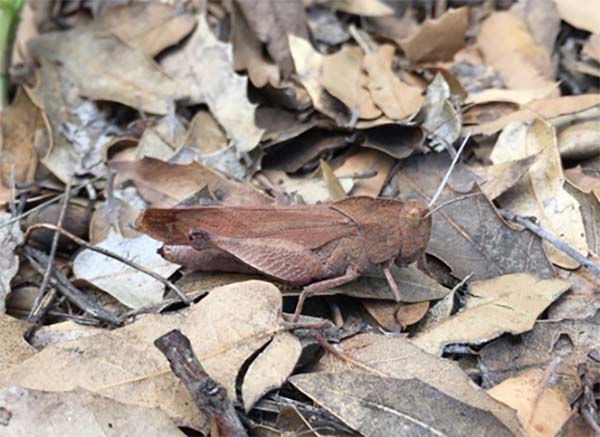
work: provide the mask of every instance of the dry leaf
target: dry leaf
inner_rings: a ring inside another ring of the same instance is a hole
[[[91,27],[99,32],[109,32],[117,37],[131,47],[138,48],[149,57],[154,57],[168,47],[177,43],[190,33],[196,25],[196,18],[179,10],[171,5],[149,2],[144,3],[137,3],[111,7],[104,14],[92,21]]]
[[[13,318],[5,314],[0,314],[0,331],[2,334],[0,337],[0,369],[8,369],[13,366],[17,365],[36,354],[37,350],[33,347],[25,340],[24,335],[31,329],[33,325],[27,322]]]
[[[97,244],[106,239],[111,231],[111,229],[118,234],[128,239],[139,237],[141,235],[134,227],[136,219],[140,212],[140,210],[136,208],[129,203],[116,197],[112,203],[107,201],[97,204],[89,224],[89,241],[93,244]]]
[[[301,177],[289,176],[285,173],[277,170],[264,170],[263,172],[271,181],[282,189],[286,193],[292,195],[298,194],[308,204],[316,204],[331,201],[330,192],[323,178],[315,177]],[[349,192],[352,188],[352,180],[344,179],[341,183],[344,192]]]
[[[73,263],[73,272],[78,279],[83,279],[109,294],[130,308],[135,309],[156,304],[162,301],[165,289],[164,284],[142,272],[119,261],[105,256],[89,249],[85,249],[77,255]],[[99,247],[120,255],[133,261],[147,269],[164,277],[168,277],[179,269],[178,265],[168,262],[158,254],[158,250],[163,244],[144,235],[133,239],[125,239],[112,231],[105,240],[98,244]]]
[[[396,331],[400,328],[405,329],[409,326],[419,322],[425,315],[429,308],[429,301],[397,305],[399,304],[394,302],[374,300],[363,300],[361,304],[369,314],[380,326],[389,331]]]
[[[545,98],[554,93],[558,87],[558,83],[552,83],[542,88],[530,89],[489,89],[473,94],[469,94],[465,101],[465,104],[479,104],[493,102],[507,102],[516,103],[520,105],[524,105],[534,100]]]
[[[585,43],[582,49],[582,53],[586,56],[594,60],[600,64],[600,34],[592,34]]]
[[[352,428],[364,436],[405,435],[480,435],[509,436],[513,435],[497,418],[488,412],[470,406],[446,395],[429,385],[416,379],[398,379],[372,374],[348,371],[341,373],[328,373],[320,372],[297,375],[290,378],[290,382],[299,390],[342,420]]]
[[[351,194],[355,196],[364,195],[375,197],[379,195],[395,161],[392,157],[387,154],[374,150],[360,150],[346,158],[341,166],[338,167],[334,172],[336,176],[344,181],[346,177],[358,174],[358,175],[375,172],[372,177],[356,179],[355,178]]]
[[[320,164],[320,168],[325,185],[329,194],[329,201],[337,201],[343,199],[347,196],[348,191],[345,190],[340,182],[327,162],[321,159]]]
[[[0,204],[7,203],[13,197],[12,184],[28,184],[33,181],[38,159],[34,146],[35,139],[38,129],[46,129],[42,117],[41,111],[34,104],[23,88],[19,88],[11,105],[0,111],[0,153],[2,158],[0,162]]]
[[[351,14],[372,17],[376,17],[392,15],[395,11],[382,0],[325,0],[323,3],[335,10],[339,10]]]
[[[425,142],[425,133],[421,127],[385,123],[359,131],[366,137],[361,145],[365,147],[378,150],[384,152],[394,158],[399,159],[403,159],[413,154]]]
[[[166,114],[173,99],[180,95],[177,91],[180,87],[145,57],[141,50],[130,47],[113,36],[101,35],[88,31],[73,30],[42,34],[32,42],[31,49],[37,60],[59,64],[62,72],[76,84],[81,95],[94,100],[105,100],[118,102],[145,111],[158,114]]]
[[[396,76],[392,70],[392,63],[395,53],[395,49],[392,45],[386,44],[379,47],[377,51],[373,53],[366,53],[364,59],[364,67],[369,76],[368,87],[374,102],[388,118],[396,120],[402,120],[413,117],[420,109],[424,101],[421,89],[407,84],[403,82]]]
[[[588,31],[595,34],[600,34],[600,9],[592,2],[584,0],[554,0],[560,16],[562,19],[575,27]]]
[[[179,329],[188,337],[201,363],[211,377],[225,386],[230,396],[235,399],[235,384],[240,368],[277,333],[284,330],[279,320],[282,300],[280,291],[270,283],[249,281],[213,289],[209,295],[193,306],[175,313],[143,315],[135,322],[123,328],[49,346],[28,360],[0,374],[0,386],[17,385],[26,388],[53,391],[66,391],[79,387],[124,403],[150,407],[161,407],[178,425],[203,430],[208,424],[205,417],[201,415],[184,386],[172,373],[165,358],[152,344],[156,338],[174,329]]]
[[[3,254],[0,258],[0,315],[4,314],[6,310],[6,299],[11,290],[11,281],[17,273],[19,269],[19,258],[14,252],[16,247],[23,242],[23,235],[18,221],[14,222],[10,225],[5,224],[14,217],[6,212],[0,212],[0,248]]]
[[[525,22],[530,33],[536,42],[543,47],[549,53],[553,53],[556,40],[560,30],[561,20],[556,7],[554,0],[524,0],[513,4],[510,9],[511,12],[520,16]]]
[[[464,309],[454,316],[427,331],[420,334],[413,339],[414,344],[433,354],[442,354],[444,346],[459,343],[470,343],[479,344],[499,336],[504,333],[518,334],[532,329],[538,315],[571,286],[569,282],[558,279],[551,279],[541,280],[531,275],[522,273],[516,273],[485,281],[473,282],[470,287],[470,292]]]
[[[451,100],[451,91],[449,85],[440,73],[437,73],[433,81],[428,85],[423,108],[425,116],[422,126],[426,133],[441,142],[444,146],[447,144],[452,144],[459,138],[461,127],[461,120],[458,112]]]
[[[39,327],[29,336],[28,340],[32,346],[39,350],[43,349],[51,345],[65,342],[75,340],[79,338],[86,337],[99,334],[104,332],[104,329],[96,327],[81,324],[71,321],[67,321]]]
[[[287,379],[293,371],[302,351],[302,346],[300,340],[295,336],[286,332],[282,332],[275,335],[271,341],[252,363],[245,374],[242,389],[243,404],[246,412],[250,411],[255,403],[265,394],[271,390],[280,387]]]
[[[542,46],[538,45],[529,33],[525,24],[521,18],[510,12],[502,11],[492,13],[482,24],[477,40],[477,44],[483,55],[485,62],[492,67],[499,73],[507,87],[511,89],[530,89],[543,88],[553,85],[555,80],[554,67],[550,59],[550,55]],[[557,89],[553,95],[558,95]]]
[[[515,231],[504,223],[488,200],[483,196],[475,196],[462,199],[446,206],[432,216],[432,229],[427,251],[450,267],[453,275],[461,280],[471,274],[473,279],[487,279],[510,273],[528,272],[542,278],[554,278],[554,271],[542,247],[541,240],[527,231],[523,232]],[[426,156],[415,156],[405,160],[396,177],[400,198],[418,197],[428,201],[438,188],[451,160],[446,154],[430,154]],[[450,184],[456,189],[446,188],[438,200],[438,204],[461,196],[470,192],[475,182],[470,172],[458,165],[450,179]],[[466,186],[466,190],[455,191],[459,185]]]
[[[595,188],[588,192],[583,191],[577,186],[572,186],[569,182],[565,186],[566,191],[574,197],[579,203],[584,225],[587,244],[591,252],[595,254],[600,254],[600,180],[595,179]]]
[[[50,435],[55,436],[72,436],[83,435],[93,437],[103,437],[129,435],[153,435],[186,436],[160,408],[148,408],[124,404],[79,388],[72,391],[60,392],[47,392],[16,387],[0,388],[0,409],[3,413],[1,424],[5,435],[16,436]]]
[[[381,112],[375,105],[370,93],[366,88],[368,81],[367,77],[362,68],[364,53],[359,47],[345,45],[339,52],[322,57],[322,67],[319,79],[321,85],[325,89],[332,95],[344,103],[349,110],[357,113],[358,117],[362,119],[372,119],[380,116]]]
[[[509,336],[502,337],[486,345],[480,352],[480,368],[485,369],[484,376],[484,384],[489,387],[493,386],[509,378],[517,376],[528,370],[549,366],[558,361],[560,366],[552,376],[552,380],[560,389],[571,404],[580,397],[583,388],[580,373],[581,366],[585,366],[589,377],[594,380],[600,377],[600,363],[597,359],[600,340],[600,333],[598,329],[598,312],[593,317],[587,320],[565,320],[558,322],[546,321],[542,323],[537,323],[532,331],[521,336],[520,342],[516,342]]]
[[[178,94],[187,98],[190,104],[205,103],[226,132],[238,152],[248,152],[256,147],[261,138],[263,131],[256,126],[254,120],[256,105],[250,103],[247,96],[247,78],[236,74],[233,67],[233,57],[230,45],[217,40],[209,28],[204,15],[200,14],[197,18],[198,24],[194,32],[181,49],[166,56],[161,60],[161,64],[165,70],[177,83]]]
[[[304,7],[302,0],[236,0],[248,24],[259,40],[266,44],[267,51],[279,66],[283,78],[288,78],[294,69],[288,41],[288,35],[294,35],[301,38],[308,39],[308,32]]]
[[[331,97],[325,90],[320,80],[323,68],[325,56],[316,51],[310,42],[304,39],[291,34],[288,37],[290,50],[298,77],[311,99],[315,109],[330,117],[341,125],[346,125],[350,119],[348,109],[342,104]]]
[[[483,179],[478,183],[482,191],[488,198],[493,200],[512,187],[526,174],[529,168],[539,155],[535,154],[524,158],[511,161],[502,162],[494,165],[482,167],[472,167],[473,172]]]
[[[586,159],[600,154],[600,121],[594,120],[575,124],[567,127],[560,132],[558,138],[558,145],[561,157],[564,159]]]
[[[376,374],[383,373],[399,379],[414,379],[422,381],[434,387],[446,395],[476,408],[488,411],[496,416],[516,435],[522,435],[523,433],[514,411],[494,399],[473,383],[456,362],[429,354],[414,345],[406,338],[395,336],[372,334],[359,334],[345,340],[341,344],[343,352],[365,366],[360,368],[332,353],[327,353],[319,362],[317,370],[331,372],[346,372],[350,370],[362,370]]]
[[[556,436],[562,426],[571,415],[571,406],[560,389],[554,386],[548,381],[543,382],[544,370],[533,369],[516,377],[507,379],[487,391],[491,396],[516,410],[519,418],[527,432],[528,436],[537,437]]]
[[[415,34],[398,42],[408,58],[413,62],[430,62],[450,60],[456,52],[463,48],[465,44],[464,40],[466,32],[468,28],[468,7],[464,7],[456,9],[450,9],[437,19],[428,19],[421,25]]]
[[[564,177],[554,127],[540,120],[536,120],[531,127],[517,123],[507,126],[499,137],[490,158],[495,164],[524,158],[536,154],[540,155],[528,169],[528,176],[499,198],[498,202],[504,208],[522,216],[533,216],[537,218],[541,227],[547,230],[572,246],[586,257],[589,250],[585,238],[585,232],[578,202],[564,190]],[[559,250],[545,242],[545,247],[549,257],[553,263],[566,268],[577,268],[579,264]]]
[[[184,143],[199,151],[200,155],[203,155],[222,150],[227,147],[227,139],[223,130],[209,111],[203,110],[198,110],[190,122],[189,128],[185,138]]]
[[[271,200],[248,184],[227,180],[216,172],[196,162],[185,165],[176,165],[150,158],[146,158],[139,161],[127,162],[111,162],[110,167],[119,174],[115,182],[117,185],[128,180],[132,180],[141,196],[154,207],[171,207],[193,194],[206,187],[215,196],[225,204],[252,205],[271,203]]]
[[[184,139],[186,134],[186,130],[181,120],[175,114],[171,113],[159,119],[151,126],[145,129],[136,149],[135,156],[136,160],[146,157],[154,158],[166,161],[173,156],[179,147],[184,144]]]

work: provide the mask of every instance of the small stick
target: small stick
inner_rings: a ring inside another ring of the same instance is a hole
[[[53,230],[63,235],[78,244],[98,253],[117,260],[127,265],[144,273],[160,282],[173,291],[178,295],[181,301],[188,305],[192,305],[192,301],[177,287],[169,281],[161,276],[126,258],[120,255],[100,247],[95,246],[64,229],[55,225],[44,223],[38,223],[30,226],[25,233],[24,240],[27,241],[33,231],[37,229],[48,229]]]
[[[504,218],[510,221],[520,224],[541,238],[545,240],[575,260],[589,269],[595,276],[600,277],[600,267],[584,256],[571,246],[558,238],[554,235],[546,230],[535,224],[530,220],[526,218],[505,210],[499,209],[498,212]]]
[[[45,312],[41,306],[42,300],[45,294],[50,278],[52,268],[56,254],[60,235],[58,232],[54,232],[47,264],[40,287],[28,316],[28,320],[33,323],[38,323]],[[61,228],[62,226],[70,200],[70,196],[73,178],[70,178],[66,186],[65,194],[56,225]],[[46,303],[49,305],[50,301]]]
[[[224,387],[209,376],[203,368],[193,350],[189,339],[178,330],[173,330],[155,340],[154,344],[168,360],[172,371],[184,384],[200,411],[208,417],[216,428],[216,434],[220,437],[235,437],[248,436]]]
[[[460,156],[470,137],[470,134],[468,134],[463,141],[452,161],[450,166],[438,188],[436,192],[430,201],[428,206],[431,208],[435,203],[445,187],[454,168],[457,163]]]
[[[97,318],[108,322],[115,325],[121,325],[121,321],[116,317],[99,306],[85,295],[83,292],[71,284],[67,277],[59,270],[52,266],[52,275],[49,282],[55,287],[70,301],[82,310]],[[33,268],[40,274],[44,274],[46,269],[44,265],[48,262],[48,256],[42,252],[29,246],[23,246],[21,250]]]

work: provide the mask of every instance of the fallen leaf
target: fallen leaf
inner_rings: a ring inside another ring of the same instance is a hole
[[[366,178],[353,179],[352,195],[356,196],[363,195],[374,197],[379,195],[395,161],[392,157],[387,154],[374,150],[360,150],[347,157],[342,164],[334,171],[335,175],[343,181],[348,177],[375,172],[374,176]]]
[[[513,4],[509,11],[520,16],[526,24],[529,32],[537,43],[543,47],[549,53],[553,53],[556,39],[560,31],[561,20],[556,6],[554,0],[525,0],[520,2]]]
[[[470,286],[470,292],[463,310],[454,316],[427,331],[420,334],[413,339],[413,343],[432,354],[441,354],[446,345],[461,343],[478,344],[497,337],[504,333],[518,334],[532,329],[539,314],[571,286],[569,282],[558,279],[549,279],[541,280],[529,274],[516,273],[502,276],[491,280],[474,282]]]
[[[141,196],[154,207],[171,207],[203,188],[208,187],[210,192],[226,204],[253,205],[271,203],[271,200],[248,184],[227,180],[216,172],[196,162],[185,165],[175,165],[151,158],[145,158],[139,161],[127,162],[111,162],[110,166],[118,175],[116,185],[128,180],[132,180]]]
[[[264,170],[263,173],[274,183],[281,188],[288,194],[293,195],[297,194],[308,204],[316,204],[320,202],[326,202],[331,201],[331,195],[323,178],[317,177],[299,177],[289,176],[285,173],[277,170]],[[352,180],[344,180],[341,184],[344,191],[350,191],[352,184]]]
[[[72,436],[78,435],[97,436],[137,435],[155,435],[186,436],[183,432],[173,424],[167,415],[159,408],[148,408],[132,405],[126,405],[109,398],[95,394],[79,388],[72,391],[60,392],[50,392],[14,387],[0,388],[0,410],[9,418],[2,421],[3,428],[7,435],[20,436],[40,434]]]
[[[97,244],[108,238],[109,234],[112,230],[123,237],[129,239],[135,238],[143,235],[134,229],[135,221],[141,210],[134,207],[129,203],[116,197],[112,203],[107,201],[97,204],[90,221],[89,228],[89,241],[93,244]]]
[[[392,45],[386,44],[379,47],[377,51],[372,53],[366,53],[364,57],[364,67],[369,76],[368,88],[375,103],[388,118],[396,120],[401,120],[412,118],[420,109],[424,101],[421,89],[407,84],[403,82],[396,76],[392,70],[392,63],[395,53],[395,49]]]
[[[404,329],[419,322],[425,315],[430,306],[429,301],[397,305],[399,304],[394,302],[374,300],[363,300],[361,304],[369,314],[380,326],[389,331],[397,331],[401,328]]]
[[[347,24],[343,22],[333,9],[318,4],[314,4],[309,6],[306,12],[310,33],[314,41],[318,43],[324,43],[334,47],[347,41],[351,38],[350,34],[347,29]]]
[[[36,151],[34,147],[36,135],[39,135],[37,131],[46,129],[42,117],[41,111],[34,104],[23,88],[19,88],[11,105],[0,111],[0,153],[2,157],[0,161],[0,204],[8,203],[13,197],[12,188],[13,183],[25,185],[33,181],[38,159]]]
[[[177,83],[178,94],[187,98],[189,104],[205,103],[227,134],[238,152],[248,152],[256,147],[261,138],[263,131],[256,126],[254,120],[256,105],[250,103],[247,96],[247,78],[236,74],[233,67],[233,58],[231,45],[218,41],[209,28],[204,14],[197,16],[198,23],[194,32],[181,49],[166,56],[160,61],[167,74]]]
[[[244,380],[242,386],[242,395],[244,408],[246,412],[250,411],[255,403],[269,391],[279,387],[286,381],[294,369],[302,351],[302,346],[299,339],[295,336],[286,332],[282,332],[275,335],[271,341],[252,363],[244,376]]]
[[[23,362],[37,353],[37,350],[25,340],[24,335],[31,329],[33,325],[29,323],[12,317],[5,314],[0,314],[0,330],[3,334],[0,337],[0,369],[8,369]]]
[[[366,88],[368,81],[367,77],[363,70],[363,64],[364,52],[359,47],[347,46],[343,46],[341,50],[333,54],[322,57],[322,67],[319,79],[321,86],[336,98],[343,102],[350,111],[356,112],[359,118],[364,119],[373,119],[380,116],[381,112],[375,105],[370,93]]]
[[[482,389],[475,385],[457,364],[451,360],[435,356],[425,352],[403,337],[373,334],[359,334],[341,342],[343,352],[366,367],[360,368],[332,353],[328,353],[319,361],[317,370],[329,372],[344,373],[350,370],[363,370],[367,372],[388,374],[392,377],[400,379],[414,379],[419,380],[434,387],[442,393],[473,407],[488,411],[497,417],[516,435],[522,435],[522,429],[513,410],[492,398]]]
[[[186,134],[186,130],[181,120],[175,114],[171,113],[155,121],[157,122],[145,129],[136,149],[135,158],[140,159],[147,157],[159,159],[165,161],[172,157],[175,153],[184,143],[184,139]]]
[[[459,138],[461,127],[461,120],[458,112],[451,100],[451,94],[450,87],[439,72],[427,88],[423,109],[425,117],[422,126],[426,133],[443,144],[445,149],[447,144],[452,144]]]
[[[485,62],[498,72],[509,89],[526,89],[545,88],[554,84],[555,76],[555,70],[550,58],[550,54],[541,46],[537,44],[528,31],[526,25],[521,18],[509,11],[494,12],[482,23],[480,32],[477,38],[477,44],[482,53]],[[558,89],[553,94],[558,96]]]
[[[414,335],[417,335],[424,332],[450,318],[455,308],[456,292],[456,286],[450,293],[435,303],[427,312],[425,316],[415,328]]]
[[[16,247],[23,242],[23,235],[18,220],[9,225],[5,224],[14,217],[6,212],[0,212],[0,247],[4,255],[0,259],[0,315],[5,313],[6,309],[6,299],[11,290],[11,281],[15,276],[19,269],[19,258],[14,252]]]
[[[341,200],[347,197],[347,192],[342,185],[327,162],[321,159],[320,164],[320,168],[322,175],[323,180],[326,186],[329,196],[328,196],[330,201],[336,201]]]
[[[554,0],[559,13],[562,19],[575,27],[588,31],[595,34],[600,34],[600,11],[591,3],[581,0]]]
[[[489,89],[473,94],[469,94],[465,101],[465,104],[479,104],[493,102],[505,102],[516,103],[520,105],[524,105],[534,100],[545,98],[554,93],[558,87],[558,83],[552,83],[542,88],[530,89]]]
[[[330,117],[342,126],[347,125],[350,120],[350,115],[347,107],[346,107],[326,92],[320,80],[325,56],[316,51],[310,42],[305,39],[290,34],[288,37],[290,50],[298,77],[311,99],[315,109]]]
[[[561,157],[564,159],[583,159],[592,157],[600,154],[600,121],[588,121],[569,126],[560,131],[558,138],[558,145]]]
[[[425,132],[419,127],[385,123],[377,126],[364,129],[360,131],[365,137],[364,141],[361,146],[381,151],[397,159],[403,159],[411,155],[422,146],[425,140]]]
[[[192,307],[169,314],[149,314],[140,316],[137,321],[123,328],[50,346],[19,365],[0,373],[0,386],[17,386],[39,390],[66,391],[79,387],[124,403],[148,407],[159,407],[171,417],[177,425],[204,430],[208,424],[206,418],[200,414],[186,389],[169,369],[167,361],[152,343],[156,338],[174,329],[179,329],[188,336],[199,360],[210,376],[225,386],[230,396],[235,399],[235,383],[240,368],[277,333],[284,330],[279,321],[282,300],[280,291],[270,283],[250,281],[213,289],[210,294]]]
[[[93,336],[104,332],[105,331],[101,328],[80,324],[72,321],[53,323],[52,325],[41,326],[35,329],[28,338],[29,343],[39,351],[51,345],[57,344],[78,339],[79,338]]]
[[[73,272],[78,279],[83,279],[109,294],[127,306],[134,309],[159,303],[163,298],[165,290],[164,284],[142,272],[117,260],[105,256],[89,249],[85,249],[78,254],[73,263]],[[125,239],[112,231],[105,240],[99,243],[98,247],[108,250],[136,262],[145,268],[164,277],[168,277],[180,267],[167,261],[159,255],[157,251],[163,244],[144,235],[133,239]]]
[[[586,56],[600,63],[600,34],[591,34],[585,43],[582,49],[582,53]]]
[[[494,200],[516,184],[527,172],[529,168],[540,155],[536,154],[524,158],[511,161],[502,162],[490,166],[480,167],[472,167],[473,172],[483,179],[478,183],[482,191],[490,199]]]
[[[339,10],[351,14],[372,17],[377,17],[390,15],[394,13],[393,9],[381,0],[325,0],[323,3],[335,10]]]
[[[464,38],[469,25],[468,13],[469,9],[466,7],[455,9],[450,9],[437,19],[427,19],[413,35],[397,42],[411,62],[430,62],[450,60],[454,54],[464,47],[465,43]]]
[[[226,134],[209,111],[203,110],[199,110],[193,117],[190,123],[184,142],[199,151],[200,155],[203,155],[222,150],[227,147],[227,141]]]
[[[371,374],[349,371],[342,373],[312,373],[293,376],[290,381],[296,388],[338,417],[356,431],[365,436],[400,435],[482,435],[487,433],[497,436],[508,436],[513,434],[498,419],[488,412],[470,406],[446,395],[429,385],[416,379],[397,379]]]
[[[93,32],[74,29],[69,31],[45,33],[33,40],[30,46],[33,54],[39,61],[55,63],[60,69],[78,88],[79,94],[94,100],[105,100],[118,102],[145,111],[158,114],[167,114],[173,98],[180,94],[176,92],[180,86],[145,57],[141,50],[130,47],[114,36],[100,35]]]
[[[529,436],[535,437],[554,436],[560,431],[562,426],[571,415],[571,407],[561,390],[547,381],[545,386],[541,386],[544,375],[543,370],[533,369],[515,377],[507,379],[487,391],[491,396],[516,410],[520,420]]]
[[[586,256],[589,250],[585,238],[585,229],[577,201],[564,190],[564,177],[554,128],[546,122],[537,119],[531,127],[524,124],[512,124],[506,127],[499,137],[490,157],[494,164],[520,159],[539,153],[538,157],[528,170],[528,176],[500,197],[498,201],[502,207],[519,215],[537,218],[541,227],[552,233]],[[544,242],[549,257],[553,263],[566,268],[575,268],[579,266],[577,262],[549,244]]]
[[[288,78],[293,71],[294,67],[288,43],[288,35],[294,35],[301,38],[308,39],[308,32],[303,2],[299,0],[288,0],[283,2],[276,0],[236,0],[248,23],[260,41],[266,44],[267,51],[279,66],[283,78]]]
[[[510,273],[528,272],[541,278],[554,278],[554,271],[543,249],[541,240],[528,232],[515,231],[504,223],[488,200],[482,195],[462,199],[446,206],[432,215],[432,229],[427,251],[450,267],[453,275],[461,280],[471,274],[473,279],[488,279]],[[430,154],[426,156],[415,156],[405,160],[396,177],[400,197],[405,198],[413,197],[424,198],[427,202],[438,188],[442,178],[450,164],[451,159],[445,154]],[[450,179],[452,185],[454,180],[459,180],[466,186],[475,184],[472,174],[458,166]],[[458,192],[447,187],[438,200],[438,204],[465,195],[472,191]]]
[[[600,181],[596,180],[597,185],[594,189],[587,193],[574,186],[569,183],[565,184],[566,191],[578,201],[585,231],[586,240],[588,247],[592,253],[600,254]]]
[[[597,328],[598,320],[598,312],[593,317],[587,320],[564,320],[557,322],[547,321],[543,323],[538,323],[530,333],[522,335],[520,341],[516,342],[508,336],[499,338],[485,346],[480,352],[480,368],[485,369],[483,384],[490,387],[530,370],[544,368],[559,359],[559,366],[552,379],[572,404],[580,395],[583,388],[579,370],[580,366],[586,366],[588,375],[592,380],[596,380],[600,375],[600,363],[597,358],[599,352],[600,336]]]
[[[529,103],[523,108],[517,111],[512,112],[497,119],[475,126],[465,128],[463,134],[478,135],[478,134],[491,135],[500,131],[505,127],[512,122],[528,122],[540,118],[553,121],[561,117],[581,113],[600,104],[600,94],[582,94],[584,95],[572,96],[553,97],[535,100]]]
[[[103,14],[92,21],[91,28],[101,32],[109,32],[131,47],[140,49],[143,53],[150,57],[154,57],[165,49],[179,42],[192,31],[196,24],[196,17],[181,11],[171,5],[149,2],[145,3],[129,4],[125,6],[115,6],[110,8]]]

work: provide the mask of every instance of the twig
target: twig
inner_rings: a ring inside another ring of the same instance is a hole
[[[78,244],[86,248],[103,255],[117,260],[127,265],[144,273],[160,282],[177,294],[181,301],[188,305],[191,305],[192,301],[177,287],[171,282],[159,275],[147,269],[139,264],[109,250],[95,246],[64,229],[55,225],[44,223],[30,225],[25,234],[24,240],[27,241],[33,231],[37,229],[48,229],[58,232]]]
[[[5,222],[0,224],[0,228],[8,226],[25,218],[34,212],[44,208],[49,205],[61,199],[65,196],[65,193],[63,192],[40,204],[30,209],[24,213]],[[73,188],[72,191],[76,191],[84,187],[88,184],[92,183],[104,177],[105,176],[98,176],[78,185]]]
[[[535,224],[530,220],[524,217],[515,214],[509,211],[499,209],[498,212],[504,218],[510,221],[520,224],[541,238],[545,240],[575,260],[589,269],[595,276],[600,277],[600,267],[584,256],[571,246],[554,235]]]
[[[59,232],[54,232],[47,264],[40,287],[28,316],[28,320],[33,323],[38,323],[41,319],[48,308],[51,302],[47,302],[47,305],[41,306],[42,301],[46,291],[50,278],[51,271],[57,251],[58,243],[60,236]],[[72,184],[72,177],[68,182],[64,194],[64,199],[59,214],[57,222],[57,227],[62,227],[67,208],[69,203]]]
[[[51,269],[52,274],[50,278],[50,283],[55,287],[68,299],[80,309],[97,318],[108,322],[115,325],[120,325],[121,321],[116,317],[107,311],[100,307],[90,299],[80,290],[71,284],[67,277],[59,270],[52,266]],[[46,254],[29,246],[22,246],[21,251],[28,260],[33,268],[40,274],[44,274],[49,260]]]
[[[221,437],[235,437],[248,436],[224,387],[209,376],[203,368],[192,348],[189,339],[178,330],[173,330],[154,340],[155,346],[163,353],[168,360],[173,373],[183,382],[199,409],[207,416],[216,427],[217,435]]]

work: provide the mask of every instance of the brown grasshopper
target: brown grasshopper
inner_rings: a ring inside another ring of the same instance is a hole
[[[428,205],[418,200],[397,200],[359,196],[347,198],[330,204],[312,205],[254,207],[240,206],[210,206],[161,209],[147,208],[138,219],[137,227],[146,234],[165,243],[164,255],[177,246],[190,246],[201,252],[195,259],[195,269],[207,271],[244,271],[253,270],[287,284],[303,287],[293,318],[297,321],[306,298],[351,281],[366,274],[373,266],[381,266],[396,300],[400,301],[400,292],[388,267],[394,262],[402,268],[422,257],[430,237],[431,219]]]

